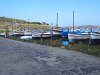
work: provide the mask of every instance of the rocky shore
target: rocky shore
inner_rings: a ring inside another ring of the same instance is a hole
[[[13,40],[0,37],[0,75],[100,75],[100,57],[96,57],[79,52],[73,51],[74,50],[69,50],[53,47],[39,45],[37,44],[29,43],[18,41]]]

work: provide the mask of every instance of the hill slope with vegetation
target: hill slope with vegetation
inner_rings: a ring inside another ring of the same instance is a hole
[[[28,28],[35,29],[39,29],[40,28],[41,29],[50,27],[49,26],[49,24],[45,22],[40,23],[42,22],[31,22],[24,20],[11,18],[8,18],[4,16],[2,17],[0,17],[0,29],[6,29],[7,26],[10,30],[12,27],[12,25],[14,29],[24,29]]]
[[[11,18],[8,18],[4,16],[2,17],[0,17],[0,25],[5,25],[5,23],[15,23],[28,24],[35,24],[42,25],[40,24],[49,25],[48,23],[44,22],[40,23],[42,22],[31,22],[24,20]]]

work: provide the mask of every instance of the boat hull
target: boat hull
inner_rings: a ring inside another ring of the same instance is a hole
[[[49,38],[60,38],[61,37],[61,33],[57,32],[50,32],[52,31],[48,32],[40,33],[36,34],[32,34],[32,37],[35,38],[46,38],[44,39]]]
[[[68,38],[69,42],[75,42],[75,43],[80,41],[84,42],[88,42],[90,38],[90,34],[76,34],[68,33]]]
[[[15,37],[20,36],[24,36],[24,33],[22,32],[10,32],[9,35],[12,36],[17,36]]]
[[[20,39],[25,40],[32,40],[32,36],[21,36]]]
[[[90,42],[93,44],[100,44],[100,33],[91,33],[91,38]]]

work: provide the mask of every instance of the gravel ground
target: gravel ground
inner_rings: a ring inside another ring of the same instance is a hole
[[[36,44],[31,43],[27,43],[19,41],[12,40],[0,37],[0,75],[100,75],[100,57],[96,57],[79,52],[74,51],[70,50],[67,50],[59,48],[54,47],[44,46]]]

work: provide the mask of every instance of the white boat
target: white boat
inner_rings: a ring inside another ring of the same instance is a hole
[[[27,36],[32,36],[32,32],[30,31],[24,31],[24,35]]]
[[[74,10],[73,12],[73,29],[69,30],[68,37],[69,42],[73,42],[84,41],[82,42],[87,41],[89,41],[90,37],[90,34],[89,33],[81,32],[79,31],[81,31],[80,28],[75,28],[74,23]]]
[[[51,37],[51,33],[49,32],[42,32],[44,33],[40,32],[42,33],[32,34],[33,39],[34,38],[50,38]]]
[[[6,33],[0,33],[0,36],[6,36]]]
[[[95,32],[93,33],[92,31],[91,35],[91,39],[100,39],[100,33]]]
[[[15,31],[13,32],[9,32],[9,35],[12,36],[24,36],[24,32],[22,31]]]
[[[49,35],[55,37],[57,37],[61,35],[61,32],[51,31],[47,31],[49,32],[45,32],[41,35]]]
[[[48,31],[44,32],[35,34],[32,34],[32,37],[35,38],[44,38],[57,37],[61,37],[61,33],[53,31]]]
[[[87,41],[88,42],[90,38],[90,33],[78,33],[80,34],[76,33],[78,34],[74,33],[68,33],[68,38],[69,42],[73,42],[84,41],[82,42]]]
[[[92,31],[91,36],[90,42],[93,43],[100,43],[100,33],[98,32],[93,32]]]
[[[35,38],[40,38],[41,37],[41,33],[32,33],[32,37]]]
[[[31,40],[32,38],[32,36],[21,36],[20,39],[25,40]]]

